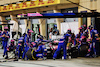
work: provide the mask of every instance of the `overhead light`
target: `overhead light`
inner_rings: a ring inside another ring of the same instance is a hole
[[[44,6],[47,7],[49,6]]]
[[[18,2],[22,2],[24,1],[20,1]]]
[[[16,2],[15,2],[11,4],[16,4]]]
[[[24,2],[22,1],[18,1],[20,2],[15,2],[18,4]]]
[[[0,6],[4,6],[2,5],[0,5]]]
[[[8,4],[3,5],[6,6],[8,6]]]
[[[35,0],[30,0],[33,1],[37,1]]]
[[[18,4],[22,2],[20,2],[15,3]]]
[[[44,0],[42,1],[46,1],[48,0]]]

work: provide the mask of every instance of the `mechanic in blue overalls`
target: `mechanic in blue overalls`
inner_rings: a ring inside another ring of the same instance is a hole
[[[75,34],[71,32],[71,29],[67,29],[69,30],[66,32],[70,34],[69,39],[69,41],[67,42],[74,44],[75,46]]]
[[[28,51],[31,46],[31,33],[33,33],[33,31],[28,29],[27,33],[29,33],[25,35],[24,42],[24,49],[22,58],[24,59],[25,57],[26,52]]]
[[[27,34],[28,32],[27,39],[28,40],[27,43],[31,44],[32,40],[31,42],[31,33],[33,33],[33,31],[29,29],[28,28]]]
[[[43,40],[43,36],[38,34],[37,39],[38,40],[34,41],[38,43],[39,41],[44,42],[48,42],[48,40]]]
[[[16,47],[14,43],[15,40],[12,39],[10,44],[7,49],[7,51],[12,52],[10,51],[14,51]]]
[[[24,42],[26,33],[24,33],[22,37],[19,38],[18,43],[17,52],[18,50],[18,58],[20,59],[22,57],[24,48]]]
[[[61,48],[63,48],[63,55],[65,60],[66,58],[66,53],[67,55],[66,46],[67,45],[70,34],[68,33],[66,33],[59,41],[55,41],[58,42],[58,47],[53,56],[54,61],[57,57],[57,56],[60,52]]]
[[[3,50],[2,39],[2,31],[0,29],[0,43],[2,47]]]
[[[36,54],[37,52],[36,57],[43,58],[43,60],[45,56],[46,57],[47,50],[46,49],[45,45],[42,44],[42,42],[50,42],[47,40],[43,40],[43,36],[42,35],[38,35],[38,38],[35,42],[39,45],[38,46],[37,50],[35,50]],[[39,54],[39,52],[40,52],[40,53]]]
[[[59,35],[59,30],[57,29],[57,25],[54,25],[53,35]]]
[[[83,33],[82,32],[82,27],[79,28],[79,32],[80,33],[76,34],[75,40],[75,44],[76,46],[80,45],[81,41],[82,40],[80,40]]]
[[[87,33],[86,34],[86,36],[88,36],[89,32],[88,33],[88,29],[85,24],[84,26],[83,24],[83,32]],[[88,38],[89,37],[87,37],[87,38]]]
[[[81,45],[88,45],[87,38],[89,37],[88,34],[88,30],[86,26],[87,25],[82,25],[83,32],[81,36]]]
[[[93,26],[90,25],[89,27],[90,31],[91,38],[92,44],[91,42],[89,50],[90,52],[90,56],[92,57],[96,57],[98,55],[98,51],[96,50],[96,46],[100,45],[98,44],[97,43],[98,39],[97,41],[98,34],[97,30],[95,30],[94,31]],[[92,49],[93,47],[93,51]]]
[[[0,29],[0,38],[2,35],[2,31]]]
[[[78,50],[80,48],[82,40],[82,38],[84,30],[84,26],[82,26],[78,29],[80,30],[79,33],[79,41]]]
[[[2,34],[2,42],[4,50],[3,58],[6,54],[5,60],[6,59],[8,58],[7,47],[8,41],[10,37],[10,36],[7,30],[8,30],[8,27],[4,27],[4,32]]]
[[[46,58],[47,51],[45,45],[42,44],[42,41],[39,41],[37,50],[35,50],[36,54],[37,52],[36,57],[41,58],[43,58],[43,60],[45,56]]]

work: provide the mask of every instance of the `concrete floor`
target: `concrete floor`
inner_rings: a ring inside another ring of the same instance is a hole
[[[40,60],[26,61],[20,60],[15,62],[11,61],[5,62],[0,62],[0,67],[100,67],[100,57],[96,58],[79,58],[71,59],[63,60],[59,59],[55,60],[50,59],[46,60]],[[2,51],[0,48],[0,58],[2,58],[3,49]]]
[[[0,67],[100,67],[100,58],[98,59],[99,58],[92,59],[86,58],[88,59],[84,58],[77,58],[79,59],[75,59],[61,60],[49,60],[41,61],[43,60],[39,61],[41,60],[35,61],[23,61],[21,60],[17,62],[0,62]]]

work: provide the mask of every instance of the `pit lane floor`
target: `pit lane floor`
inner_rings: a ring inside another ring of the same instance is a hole
[[[32,61],[28,60],[30,61],[25,61],[21,60],[14,62],[14,61],[0,62],[0,67],[100,67],[100,57],[96,58],[79,58],[71,59],[63,60],[59,59],[55,60],[50,59],[44,60],[34,60]],[[2,55],[3,51],[4,50],[0,49],[0,58],[2,58]]]

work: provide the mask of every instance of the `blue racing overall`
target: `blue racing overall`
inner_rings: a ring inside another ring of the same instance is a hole
[[[25,57],[26,52],[29,50],[30,44],[29,38],[28,38],[26,33],[24,40],[24,49],[22,58],[24,59]]]
[[[39,45],[37,50],[35,50],[36,54],[37,52],[36,57],[43,58],[45,55],[46,57],[47,50],[46,52],[46,47],[45,46],[41,44],[42,45]]]
[[[92,43],[90,45],[90,56],[94,54],[95,55],[97,55],[96,46],[96,41],[97,43],[96,36],[97,38],[96,34],[98,34],[97,31],[97,30],[92,29],[90,32]],[[92,49],[93,47],[93,51]]]
[[[19,38],[18,43],[17,52],[18,50],[18,56],[19,58],[23,55],[22,54],[24,47],[24,36],[23,36]]]
[[[2,41],[2,32],[0,30],[0,45]],[[3,48],[3,45],[2,46]]]
[[[10,37],[9,33],[7,32],[3,32],[2,35],[2,42],[4,50],[4,52],[3,56],[6,56],[4,55],[8,56],[7,52],[7,48],[8,40]],[[3,36],[4,35],[6,36]]]
[[[61,39],[60,39],[57,50],[55,52],[53,56],[53,58],[57,58],[57,56],[60,52],[61,48],[63,48],[63,55],[65,60],[66,58],[66,53],[67,55],[66,46],[68,42],[68,36],[69,38],[70,34],[65,34],[63,38]]]

